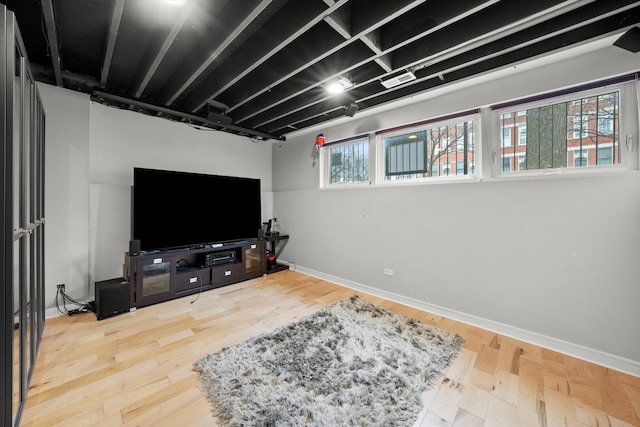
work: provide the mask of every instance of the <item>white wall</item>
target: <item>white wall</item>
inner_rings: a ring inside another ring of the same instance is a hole
[[[91,102],[88,96],[44,84],[38,84],[47,114],[46,143],[45,208],[46,214],[45,281],[48,315],[56,315],[54,300],[57,284],[65,282],[67,293],[76,299],[93,298],[93,286],[95,282],[121,276],[124,257],[131,236],[131,187],[133,183],[133,170],[134,166],[256,178],[261,179],[264,219],[272,216],[272,197],[271,148],[269,144],[253,142],[246,138],[222,132],[197,130],[187,125],[106,106]],[[168,203],[175,199],[180,195],[168,195]]]
[[[294,262],[300,270],[488,328],[640,374],[640,342],[637,337],[640,320],[639,252],[640,232],[640,176],[637,170],[610,175],[568,176],[509,181],[493,180],[447,184],[319,190],[319,165],[311,156],[316,134],[322,132],[329,141],[451,113],[633,71],[640,67],[636,56],[613,46],[572,57],[567,54],[537,68],[525,65],[448,88],[411,104],[371,116],[360,114],[337,125],[315,128],[274,144],[274,214],[291,237],[280,259]],[[393,268],[394,277],[383,276],[383,268]]]
[[[640,366],[640,344],[636,338],[640,317],[639,255],[640,223],[640,174],[636,171],[618,175],[401,187],[318,190],[319,169],[311,154],[316,133],[322,132],[332,140],[635,70],[640,67],[636,55],[611,47],[570,59],[565,52],[555,64],[537,68],[524,64],[499,74],[435,92],[429,97],[415,97],[413,105],[397,106],[372,116],[363,111],[331,127],[315,128],[290,137],[284,142],[254,144],[247,139],[217,132],[203,132],[161,119],[91,103],[88,96],[39,83],[39,88],[47,114],[46,146],[46,276],[47,308],[52,308],[56,284],[65,283],[69,294],[78,298],[91,296],[93,282],[119,276],[130,233],[130,190],[133,166],[175,169],[261,178],[263,184],[264,218],[276,216],[291,237],[281,258],[296,262],[299,269],[345,284],[476,323],[591,358],[633,370]],[[394,277],[383,276],[382,268],[394,268]]]
[[[62,90],[53,86],[39,83],[38,88],[46,113],[45,147],[45,295],[47,308],[53,307],[57,284],[65,284],[68,294],[78,297],[85,297],[87,292],[89,252],[89,213],[89,96],[80,93]]]
[[[91,220],[90,239],[91,249],[90,284],[121,275],[125,252],[131,237],[131,187],[133,183],[133,167],[139,167],[257,178],[261,180],[263,205],[262,212],[266,219],[271,213],[272,200],[271,147],[265,143],[254,143],[250,139],[222,132],[207,130],[199,130],[188,125],[92,103],[90,120],[91,127],[89,159],[91,191]],[[178,194],[167,194],[167,203],[182,203]],[[206,194],[202,194],[204,204]]]

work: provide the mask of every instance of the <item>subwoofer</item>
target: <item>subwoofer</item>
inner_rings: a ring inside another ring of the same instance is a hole
[[[95,304],[97,320],[102,320],[120,314],[125,313],[130,311],[130,284],[123,278],[117,278],[104,281],[95,282]]]

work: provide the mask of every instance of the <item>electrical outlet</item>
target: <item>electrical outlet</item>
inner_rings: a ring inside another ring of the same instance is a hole
[[[64,292],[65,290],[65,284],[58,284],[57,287],[58,291]]]
[[[393,269],[392,269],[387,268],[383,269],[383,274],[389,276],[393,276],[394,274],[394,273]]]

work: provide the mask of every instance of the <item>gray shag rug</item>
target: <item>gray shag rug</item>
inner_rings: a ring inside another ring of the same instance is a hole
[[[213,414],[222,426],[296,426],[311,425],[334,426],[412,426],[422,409],[421,393],[440,380],[445,370],[457,355],[464,341],[461,337],[394,313],[354,296],[334,304],[296,322],[236,344],[204,357],[194,364],[194,370],[198,371],[201,388],[213,406]]]

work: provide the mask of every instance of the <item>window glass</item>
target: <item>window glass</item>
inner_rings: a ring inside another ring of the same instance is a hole
[[[509,127],[502,127],[502,145],[503,147],[507,147],[511,145],[511,128]]]
[[[458,121],[460,122],[444,123],[436,126],[428,125],[392,134],[381,134],[380,141],[383,147],[384,157],[384,181],[403,180],[412,180],[444,176],[459,176],[470,175],[474,173],[473,165],[475,152],[474,121]]]
[[[579,97],[575,96],[571,99],[525,109],[519,106],[510,111],[502,111],[499,116],[501,136],[500,155],[502,161],[501,172],[508,172],[554,168],[580,168],[601,165],[610,165],[619,163],[619,119],[620,115],[619,104],[619,92],[615,92]],[[518,129],[517,144],[510,144],[512,127]],[[510,159],[515,157],[519,159],[517,164],[512,164]]]
[[[598,156],[597,161],[598,165],[608,165],[613,164],[613,147],[611,144],[610,146],[604,147],[599,147],[598,150]]]
[[[511,171],[511,157],[503,157],[502,160],[502,170],[503,172],[507,172]]]
[[[369,180],[369,143],[368,139],[360,139],[356,141],[329,147],[328,163],[329,175],[328,180],[329,184],[353,183],[367,181]]]
[[[518,158],[518,170],[521,171],[526,170],[526,155],[520,155],[516,158]]]
[[[562,169],[588,172],[597,167],[617,169],[622,162],[629,169],[638,170],[638,158],[626,154],[638,146],[632,137],[638,124],[638,115],[620,105],[630,105],[630,101],[620,102],[635,94],[634,84],[615,81],[595,90],[593,84],[579,92],[560,91],[545,95],[535,95],[524,100],[492,106],[485,113],[478,109],[430,119],[412,125],[377,131],[374,139],[364,134],[326,144],[320,152],[322,168],[321,186],[339,186],[365,182],[372,185],[400,182],[442,182],[473,176],[483,177],[520,174],[526,176],[543,175],[551,167],[556,175]],[[482,149],[490,153],[491,163],[475,163]],[[487,129],[492,138],[483,144],[480,129]],[[630,135],[624,139],[624,150],[620,149],[620,135]]]
[[[518,144],[521,145],[526,145],[526,124],[519,126],[518,127]]]

